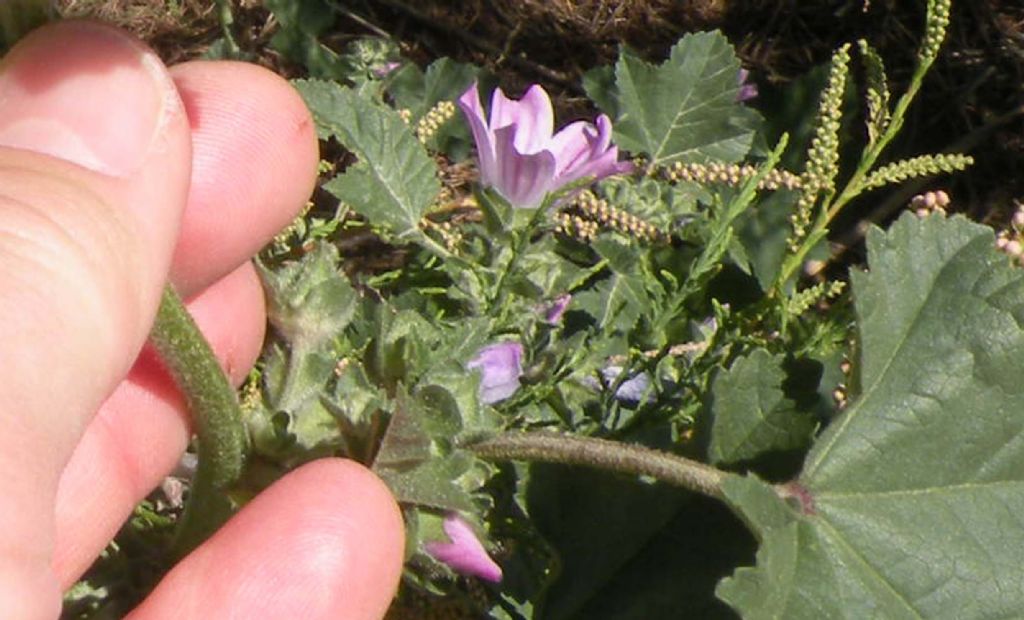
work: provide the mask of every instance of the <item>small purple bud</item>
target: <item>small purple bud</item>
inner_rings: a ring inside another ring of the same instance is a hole
[[[552,325],[557,325],[561,320],[572,299],[572,295],[567,293],[558,297],[546,306],[544,312],[544,317],[546,322]]]
[[[502,570],[488,554],[468,523],[454,512],[444,518],[443,529],[450,540],[448,542],[432,541],[424,543],[424,548],[431,556],[447,565],[460,574],[477,577],[495,583],[500,582],[502,578]]]
[[[619,387],[615,393],[615,398],[621,402],[631,404],[638,404],[648,393],[650,386],[650,376],[645,372],[641,372],[625,380]],[[611,384],[616,381],[623,370],[621,366],[608,366],[600,371],[605,384]],[[584,377],[581,382],[588,387],[596,390],[601,388],[601,384],[593,377]]]
[[[615,394],[616,399],[623,402],[634,403],[639,403],[650,387],[650,376],[645,372],[641,372],[626,380],[621,384]],[[602,374],[606,382],[610,383],[616,380],[623,370],[618,366],[611,366],[602,370]]]
[[[468,370],[479,370],[481,377],[479,387],[479,398],[485,404],[493,404],[509,398],[517,391],[520,385],[519,378],[522,374],[522,359],[524,351],[522,344],[515,342],[504,342],[486,346],[480,350],[476,355],[467,365]]]
[[[388,62],[373,69],[374,76],[379,79],[383,79],[395,70],[401,66],[401,62]]]
[[[738,73],[738,78],[739,90],[736,97],[736,101],[741,103],[757,97],[758,93],[757,85],[751,82],[748,82],[749,76],[749,71],[745,69],[741,69]]]

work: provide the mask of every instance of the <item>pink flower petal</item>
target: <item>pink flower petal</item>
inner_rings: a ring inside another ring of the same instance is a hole
[[[553,184],[556,166],[555,156],[547,150],[532,154],[524,154],[518,151],[514,143],[519,128],[515,124],[495,130],[496,164],[498,178],[494,185],[500,194],[513,206],[519,208],[535,208],[540,206],[548,192],[556,188]]]
[[[583,178],[590,177],[597,180],[632,169],[630,162],[619,162],[617,147],[612,147],[598,156],[583,161],[572,169],[568,170],[554,180],[553,185],[559,187]]]
[[[436,559],[446,564],[459,573],[476,577],[493,582],[500,582],[502,578],[502,570],[487,553],[468,523],[453,512],[444,519],[443,527],[450,542],[433,541],[424,543],[425,550]]]
[[[493,404],[511,397],[520,387],[519,379],[522,374],[522,358],[524,351],[523,346],[517,342],[503,342],[483,347],[467,365],[467,369],[479,371],[481,375],[479,387],[479,394],[481,402],[485,404]]]
[[[610,147],[612,135],[612,127],[610,118],[604,114],[600,114],[596,120],[596,125],[598,132],[597,142],[593,146],[594,152],[604,152]]]
[[[584,121],[577,121],[568,125],[555,134],[550,142],[549,149],[555,157],[557,162],[556,176],[562,176],[574,167],[583,164],[592,151],[590,141],[587,134],[594,131],[593,125]]]
[[[554,119],[551,102],[546,92],[538,85],[533,85],[526,92],[520,101],[508,99],[500,89],[496,89],[493,95],[490,119],[490,127],[492,131],[513,125],[517,126],[514,143],[516,148],[520,153],[529,154],[537,153],[546,147],[552,136]]]
[[[497,177],[497,171],[495,163],[494,140],[493,134],[488,127],[479,95],[477,84],[475,81],[459,99],[458,103],[469,123],[477,149],[481,179],[482,184],[489,187],[495,184]]]

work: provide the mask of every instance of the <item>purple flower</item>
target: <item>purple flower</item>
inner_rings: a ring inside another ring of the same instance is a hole
[[[632,170],[632,163],[618,161],[618,149],[610,144],[612,130],[610,118],[603,114],[597,117],[596,125],[583,121],[573,122],[553,135],[554,116],[549,96],[540,85],[532,85],[520,100],[511,100],[498,88],[492,95],[489,120],[485,117],[476,82],[460,98],[458,102],[469,122],[478,152],[481,181],[485,187],[492,187],[515,208],[535,208],[541,205],[547,195],[574,181],[587,177],[597,179]]]
[[[493,404],[509,398],[516,392],[520,385],[519,378],[522,374],[522,357],[524,352],[522,344],[515,342],[504,342],[486,346],[480,350],[476,355],[467,365],[468,370],[479,370],[481,375],[479,387],[479,398],[485,404]]]
[[[558,297],[545,306],[543,310],[545,322],[552,325],[557,325],[561,320],[572,298],[571,294],[566,293]]]
[[[381,79],[386,77],[401,66],[401,62],[387,62],[373,69],[374,76]]]
[[[499,582],[502,578],[502,570],[488,554],[467,522],[455,513],[451,513],[444,518],[443,529],[450,540],[448,542],[432,541],[424,543],[425,550],[437,560],[446,564],[458,573],[477,577],[492,582]]]
[[[650,389],[650,376],[645,372],[641,372],[623,381],[616,391],[614,396],[616,400],[628,404],[639,404]],[[608,366],[600,370],[602,378],[606,384],[613,384],[624,369],[620,366]],[[601,389],[601,384],[595,377],[589,376],[582,379],[583,384],[593,389]]]
[[[748,82],[749,76],[749,71],[741,68],[738,74],[737,79],[740,88],[736,96],[736,102],[745,102],[758,96],[758,92],[757,85],[751,82]]]

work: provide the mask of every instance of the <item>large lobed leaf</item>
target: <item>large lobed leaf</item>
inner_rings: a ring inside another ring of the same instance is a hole
[[[758,113],[737,103],[740,65],[728,40],[719,32],[688,34],[672,48],[669,59],[660,65],[649,64],[628,49],[623,49],[613,74],[605,68],[588,73],[584,83],[588,93],[615,121],[614,130],[616,143],[627,151],[646,154],[653,165],[666,165],[678,161],[736,161],[748,154],[759,119]]]
[[[333,136],[359,158],[358,162],[324,185],[327,190],[352,207],[376,226],[382,227],[398,237],[408,237],[417,234],[419,222],[441,189],[436,176],[436,166],[398,114],[384,105],[360,96],[353,90],[332,82],[312,80],[295,80],[294,84],[312,111],[321,137]]]
[[[1024,581],[1020,565],[1024,551],[1024,271],[1010,267],[1005,257],[994,250],[992,230],[960,218],[929,217],[920,221],[908,213],[887,232],[872,230],[868,237],[870,272],[853,274],[853,286],[860,322],[862,392],[858,400],[826,430],[809,454],[796,488],[804,496],[801,509],[779,499],[770,487],[754,479],[733,479],[724,487],[728,499],[749,522],[762,541],[757,568],[742,569],[720,584],[718,594],[749,618],[953,618],[957,619],[1024,617]]]

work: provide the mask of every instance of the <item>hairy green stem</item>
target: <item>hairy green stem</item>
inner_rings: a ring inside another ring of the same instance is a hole
[[[150,339],[185,398],[198,439],[199,462],[188,503],[176,534],[175,554],[184,555],[208,537],[227,520],[233,509],[226,492],[240,477],[245,461],[247,438],[236,393],[220,366],[213,352],[176,292],[168,285],[164,291]]]
[[[522,254],[534,231],[552,204],[550,196],[541,206],[536,209],[522,230],[513,230],[512,256],[499,276],[489,303],[489,308],[500,307],[507,293],[507,280],[517,267]]]
[[[631,444],[590,437],[571,436],[545,431],[503,433],[465,446],[477,456],[489,460],[516,460],[579,465],[619,473],[650,477],[668,484],[680,487],[722,500],[722,482],[731,474],[694,460],[635,444]]]

